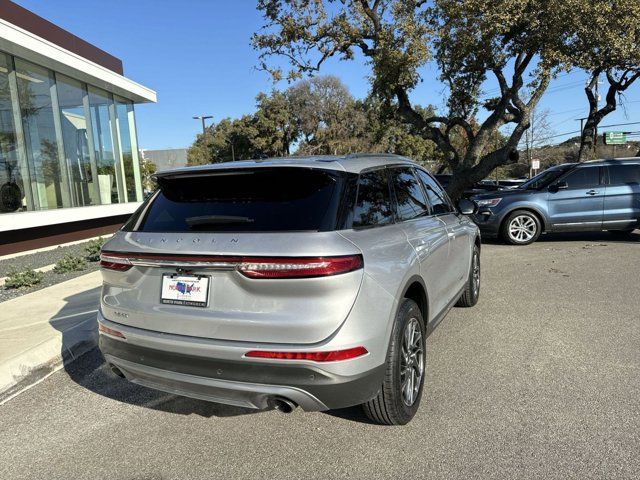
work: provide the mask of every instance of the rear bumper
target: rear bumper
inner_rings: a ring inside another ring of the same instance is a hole
[[[151,388],[189,397],[220,403],[256,409],[267,409],[276,397],[282,397],[292,401],[308,412],[341,408],[366,402],[378,393],[384,374],[384,365],[353,375],[339,375],[326,371],[315,365],[218,359],[150,348],[100,334],[99,346],[107,362],[118,367],[129,381]]]

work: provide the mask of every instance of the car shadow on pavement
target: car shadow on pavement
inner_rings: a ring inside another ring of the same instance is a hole
[[[357,405],[355,406],[322,412],[322,413],[345,420],[347,420],[362,424],[379,425],[374,422],[367,417],[364,412],[362,406]]]
[[[98,310],[99,288],[65,297],[65,306],[49,321],[50,325],[62,333],[62,356],[64,360],[64,370],[70,379],[80,386],[94,393],[123,403],[170,413],[185,415],[195,414],[205,417],[230,417],[262,412],[258,410],[219,404],[181,396],[147,388],[137,385],[117,376],[110,370],[98,348],[93,346],[97,337],[96,313],[88,310]],[[81,314],[78,314],[78,304],[83,306]],[[86,308],[89,299],[92,307]],[[96,302],[90,301],[92,294]],[[75,320],[75,325],[71,323]]]

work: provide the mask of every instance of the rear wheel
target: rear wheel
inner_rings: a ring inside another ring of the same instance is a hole
[[[409,422],[414,416],[420,404],[424,381],[425,357],[425,327],[423,317],[417,304],[412,300],[404,299],[401,304],[396,317],[390,345],[388,350],[385,375],[379,392],[377,396],[363,405],[364,411],[368,418],[377,423],[387,425],[403,425]]]
[[[501,237],[507,242],[514,245],[527,245],[536,241],[540,235],[542,230],[540,221],[536,215],[526,210],[517,210],[508,215],[501,228]]]
[[[463,292],[459,300],[457,301],[456,306],[461,307],[471,307],[477,304],[479,298],[481,274],[480,263],[480,251],[477,245],[475,245],[473,251],[471,266],[468,279]]]

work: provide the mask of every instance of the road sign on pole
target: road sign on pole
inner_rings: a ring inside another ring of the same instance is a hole
[[[626,144],[627,140],[625,132],[605,132],[603,135],[604,144],[609,145],[615,145]]]
[[[532,160],[531,166],[533,170],[538,170],[540,167],[540,160]]]

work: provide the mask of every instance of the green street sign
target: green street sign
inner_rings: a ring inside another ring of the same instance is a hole
[[[605,132],[603,135],[605,145],[609,145],[626,144],[627,140],[626,133],[622,132]]]

